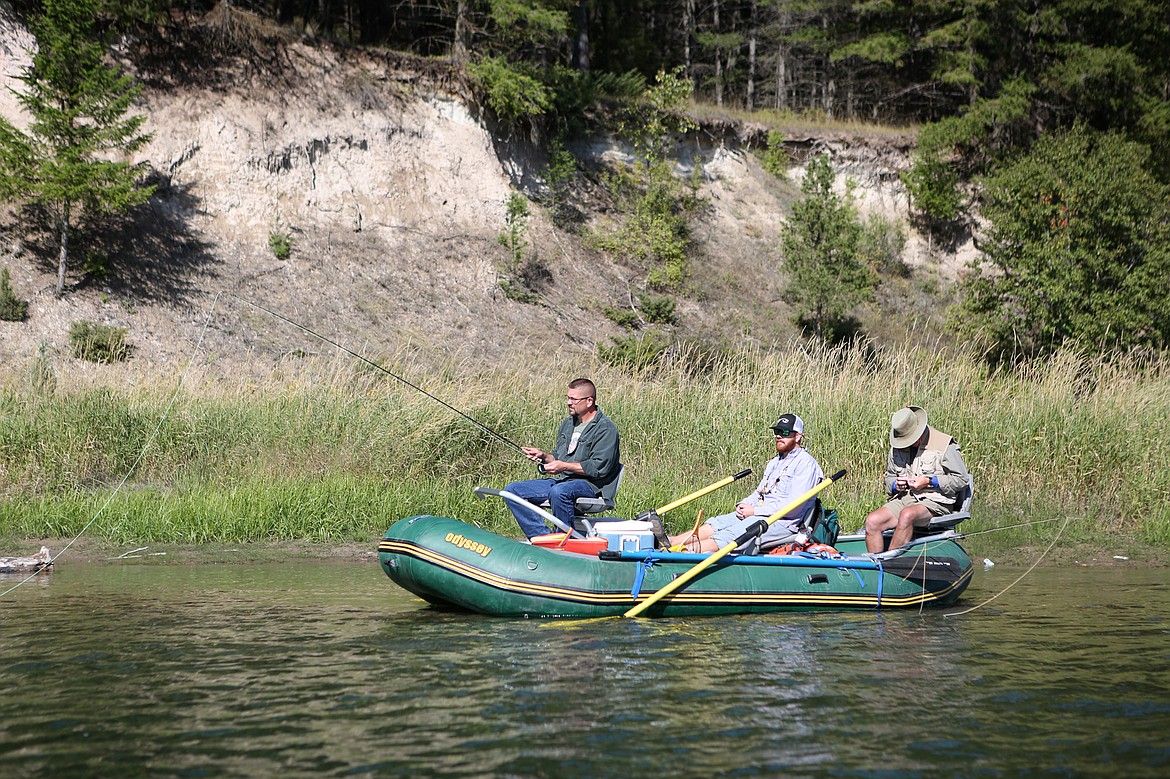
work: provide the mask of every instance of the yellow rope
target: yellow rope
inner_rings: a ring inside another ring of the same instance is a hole
[[[984,606],[996,599],[1013,587],[1034,570],[1051,550],[1053,548],[1069,522],[1070,518],[1066,517],[1060,529],[1048,547],[1034,563],[1023,574],[997,594],[989,598],[984,602],[963,611],[943,614],[946,617],[964,615]]]

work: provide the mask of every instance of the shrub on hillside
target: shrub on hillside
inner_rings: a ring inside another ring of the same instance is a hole
[[[287,260],[291,256],[292,240],[291,236],[285,231],[277,229],[273,229],[270,233],[268,243],[270,249],[275,257],[280,260]]]
[[[128,358],[130,349],[125,340],[128,329],[94,323],[87,320],[77,320],[70,325],[69,339],[73,353],[78,358],[93,362],[104,363],[120,362]]]
[[[901,224],[890,221],[877,214],[871,214],[864,222],[858,241],[858,251],[862,261],[883,277],[909,277],[910,271],[902,256],[907,242],[907,234]]]
[[[10,272],[7,266],[0,270],[0,320],[11,321],[22,321],[27,317],[28,302],[17,297],[10,284]]]
[[[673,325],[678,323],[678,316],[676,312],[676,300],[669,296],[661,295],[643,294],[640,299],[639,304],[647,322],[654,324],[662,324]]]
[[[1070,131],[1043,137],[1027,154],[1002,167],[985,180],[983,215],[989,224],[981,244],[983,265],[963,283],[964,297],[953,314],[953,325],[960,333],[987,341],[993,358],[1046,356],[1063,348],[1077,347],[1092,351],[1146,347],[1161,348],[1170,341],[1170,304],[1165,291],[1170,269],[1170,187],[1151,173],[1151,149],[1120,134],[1099,132],[1079,124]]]
[[[622,338],[612,338],[613,345],[598,345],[598,356],[603,363],[610,366],[640,371],[657,365],[670,346],[670,339],[661,333],[650,332]]]
[[[642,322],[636,311],[626,308],[622,308],[607,306],[603,308],[603,312],[606,317],[626,330],[636,330],[641,327]]]
[[[761,163],[765,170],[780,179],[786,175],[789,163],[789,155],[783,144],[785,139],[785,134],[773,129],[768,134],[766,147],[760,155]]]

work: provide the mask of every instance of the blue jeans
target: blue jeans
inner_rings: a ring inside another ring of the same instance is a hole
[[[585,479],[568,479],[561,481],[547,478],[514,482],[507,485],[505,491],[512,493],[530,503],[539,504],[547,500],[550,505],[549,512],[563,523],[567,527],[572,528],[575,499],[582,497],[596,497],[596,491]],[[524,535],[529,539],[535,536],[547,534],[549,530],[544,521],[537,513],[511,501],[506,501]]]

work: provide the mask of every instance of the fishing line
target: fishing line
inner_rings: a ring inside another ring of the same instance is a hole
[[[1032,565],[1023,574],[997,594],[989,598],[985,601],[961,612],[947,613],[942,616],[946,617],[958,616],[967,614],[986,605],[999,597],[1013,587],[1034,570],[1055,545],[1071,519],[1066,517],[1060,529],[1048,547]],[[1036,522],[1047,521],[1055,521],[1053,520],[1042,520]],[[1027,524],[1036,524],[1034,523],[1024,523]]]
[[[969,533],[960,533],[959,536],[965,538],[972,536],[1009,529],[1024,527],[1032,525],[1057,521],[1061,521],[1062,518],[1051,518],[1049,519],[1037,520],[1011,525],[997,527]]]
[[[85,526],[68,542],[62,550],[51,558],[51,562],[55,562],[93,525],[119,493],[145,457],[146,453],[169,417],[179,393],[199,351],[220,296],[218,292],[207,314],[198,341],[174,390],[163,414],[155,428],[148,438],[139,454],[116,487]],[[3,598],[38,575],[42,571],[36,571],[0,594],[0,598]]]
[[[523,449],[517,444],[465,413],[439,398],[427,392],[413,383],[382,366],[317,332],[308,327],[255,302],[228,292],[229,296],[267,313],[344,352],[426,396],[467,420],[498,440],[524,454]]]

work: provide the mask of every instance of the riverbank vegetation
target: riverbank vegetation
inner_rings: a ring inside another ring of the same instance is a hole
[[[1162,442],[1170,435],[1170,366],[1164,358],[1066,353],[1017,371],[992,370],[972,355],[911,349],[826,348],[793,342],[788,348],[736,353],[702,361],[687,352],[636,376],[603,365],[553,364],[540,368],[469,369],[455,363],[428,370],[406,353],[383,364],[513,443],[546,445],[564,412],[563,385],[576,374],[590,374],[599,385],[599,403],[621,426],[626,474],[615,513],[628,517],[674,500],[749,466],[757,474],[665,515],[674,531],[691,526],[700,508],[708,515],[724,510],[752,488],[773,447],[769,427],[781,412],[795,411],[806,421],[807,445],[827,472],[847,468],[850,475],[824,495],[851,531],[882,497],[878,483],[887,452],[889,415],[906,402],[925,406],[934,425],[958,438],[977,485],[973,517],[962,529],[969,533],[1042,520],[1070,518],[1060,543],[1170,545],[1170,456]],[[118,374],[112,366],[92,366],[87,377],[63,375],[46,384],[42,365],[0,375],[0,538],[90,538],[127,543],[231,543],[288,539],[332,543],[373,541],[400,517],[423,513],[452,516],[516,537],[514,522],[501,501],[475,499],[474,486],[497,487],[532,474],[531,465],[507,444],[412,388],[355,360],[291,360],[259,383],[234,381],[205,366],[191,372],[177,392],[175,377]],[[1044,546],[1062,525],[1048,522],[984,535],[993,544]]]

